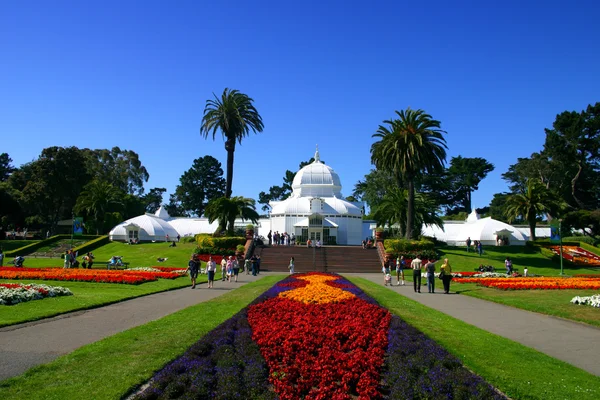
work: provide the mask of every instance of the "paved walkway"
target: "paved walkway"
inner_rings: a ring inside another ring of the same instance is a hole
[[[142,297],[96,309],[72,313],[36,322],[0,328],[0,380],[19,375],[34,366],[49,362],[82,346],[167,315],[185,308],[216,297],[257,278],[243,274],[237,284],[217,281],[214,289],[207,289],[205,283],[193,290],[186,288]],[[600,329],[582,324],[513,308],[462,295],[437,293],[429,295],[425,286],[421,294],[414,293],[411,281],[405,286],[394,286],[390,289],[430,307],[485,330],[518,342],[594,374],[600,377],[600,346],[592,345],[600,342]],[[350,274],[368,279],[382,285],[382,275],[378,273],[368,274]]]
[[[163,317],[188,307],[217,297],[258,278],[251,275],[241,274],[237,283],[216,281],[214,288],[208,289],[206,283],[199,285],[192,291],[189,287],[145,296],[99,308],[65,314],[53,318],[0,328],[0,381],[23,373],[32,367],[49,362],[62,355],[67,354],[82,346],[95,342],[112,335]]]
[[[594,344],[600,343],[600,328],[570,321],[559,318],[526,311],[471,297],[454,293],[457,284],[451,284],[451,294],[443,294],[443,288],[440,280],[436,280],[436,291],[433,295],[427,292],[427,287],[423,286],[420,293],[414,293],[413,282],[407,282],[406,286],[393,286],[389,289],[467,323],[530,347],[557,359],[564,361],[600,377],[600,346]],[[353,274],[370,280],[379,284],[383,284],[383,278],[381,272],[372,274]]]

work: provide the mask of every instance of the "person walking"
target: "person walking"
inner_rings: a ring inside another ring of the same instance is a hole
[[[226,263],[226,271],[227,281],[230,282],[233,275],[233,256],[229,256],[229,258]]]
[[[470,252],[471,240],[469,236],[466,241],[467,251],[468,252]]]
[[[224,254],[222,257],[221,264],[221,280],[224,282],[226,278],[226,274],[227,258]]]
[[[200,264],[197,260],[195,256],[196,255],[192,255],[188,263],[188,267],[186,271],[186,272],[189,271],[190,278],[192,283],[191,289],[194,289],[196,286],[196,280],[199,272]]]
[[[396,265],[397,285],[401,285],[399,284],[405,285],[404,270],[406,263],[404,259],[404,256],[401,256],[397,258],[396,263]],[[400,280],[401,278],[401,282],[400,284]]]
[[[209,256],[209,261],[208,261],[206,266],[206,270],[208,277],[208,288],[213,288],[214,284],[214,279],[216,271],[216,264],[213,260],[212,256]]]
[[[418,255],[416,258],[411,261],[411,268],[413,271],[413,277],[414,291],[420,293],[421,279],[422,260],[421,260]]]
[[[70,268],[71,263],[70,262],[70,251],[68,250],[66,250],[64,256],[64,264],[63,268],[66,269]]]
[[[261,260],[261,259],[260,255],[257,255],[256,258],[256,273],[259,274],[260,274]]]
[[[295,262],[293,255],[290,260],[288,268],[290,272],[290,275],[294,274]]]
[[[429,260],[425,267],[427,280],[428,292],[431,293],[435,293],[435,264],[433,260]]]
[[[252,267],[252,262],[250,258],[247,258],[244,263],[244,268],[247,276],[248,275],[249,275],[251,271],[250,271]]]
[[[445,294],[449,294],[450,288],[450,282],[452,279],[452,269],[450,264],[447,258],[445,258],[443,263],[440,268],[440,274],[442,274],[442,280]]]

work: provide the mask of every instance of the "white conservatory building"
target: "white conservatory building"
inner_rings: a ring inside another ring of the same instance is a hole
[[[341,192],[342,187],[339,176],[332,168],[321,162],[318,149],[314,157],[315,161],[304,167],[295,175],[292,185],[292,194],[286,200],[270,202],[271,209],[269,229],[275,232],[293,234],[302,241],[309,239],[327,244],[360,245],[363,237],[363,214],[362,203],[356,203],[345,200]]]

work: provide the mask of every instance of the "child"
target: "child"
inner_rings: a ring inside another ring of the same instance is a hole
[[[384,285],[387,286],[389,284],[391,287],[392,285],[392,277],[390,273],[387,273],[385,276],[385,281]]]
[[[524,277],[528,277],[528,269],[526,265],[524,268]]]

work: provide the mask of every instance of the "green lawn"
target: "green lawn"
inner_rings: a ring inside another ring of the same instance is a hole
[[[176,358],[208,332],[231,317],[279,280],[284,279],[284,275],[266,277],[225,294],[215,299],[188,308],[163,318],[118,334],[83,347],[50,363],[32,369],[20,376],[0,382],[0,399],[45,399],[119,399],[150,378],[167,363]]]
[[[424,306],[384,287],[361,278],[351,277],[349,279],[386,308],[423,332],[463,361],[466,367],[482,377],[512,399],[600,399],[600,378],[575,367],[515,342],[472,326],[438,311]]]
[[[160,279],[154,282],[149,282],[138,285],[78,282],[66,281],[22,281],[0,280],[4,282],[36,283],[67,287],[73,292],[73,296],[66,296],[36,300],[9,306],[0,306],[0,327],[24,322],[37,320],[79,310],[94,308],[124,300],[159,292],[186,287],[191,283],[187,276],[175,279]],[[198,279],[199,284],[206,282],[206,275],[200,275]]]
[[[514,267],[518,268],[519,272],[522,273],[524,266],[528,266],[528,272],[531,274],[547,276],[560,276],[560,264],[554,262],[540,253],[530,250],[524,246],[484,246],[484,254],[480,257],[474,252],[467,253],[465,247],[440,247],[441,258],[448,258],[452,266],[454,272],[467,271],[474,271],[480,264],[491,265],[499,272],[505,272],[504,261],[507,256],[511,258]],[[600,274],[600,268],[580,267],[570,264],[564,263],[564,272],[566,275],[583,274]]]
[[[187,268],[187,263],[191,255],[196,247],[196,243],[178,243],[176,247],[169,247],[169,244],[164,242],[156,243],[144,243],[136,245],[130,245],[119,242],[112,242],[93,251],[95,258],[95,268],[105,268],[107,262],[113,255],[123,256],[123,260],[130,263],[130,268],[136,267],[165,266]],[[28,267],[63,267],[63,260],[59,258],[40,258],[26,257],[25,265]],[[157,261],[158,257],[163,258],[168,258],[168,260],[162,263]],[[84,254],[79,254],[80,258]]]

